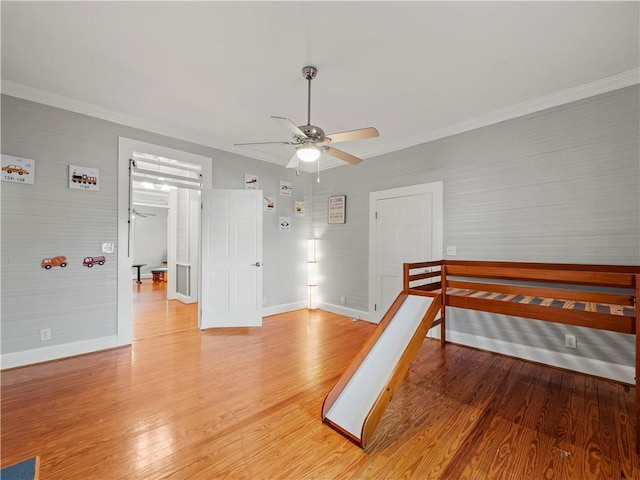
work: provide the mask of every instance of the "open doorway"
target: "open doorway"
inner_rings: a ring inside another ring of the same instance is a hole
[[[132,263],[136,279],[133,285],[133,301],[137,306],[163,300],[161,295],[164,291],[165,313],[175,308],[167,302],[176,301],[186,304],[198,303],[198,279],[200,225],[201,179],[202,166],[195,164],[135,150],[130,161],[131,208],[130,239]],[[134,339],[155,335],[154,324],[162,332],[171,327],[173,317],[166,318],[163,325],[146,315],[141,315],[138,308],[134,308]],[[197,327],[197,316],[193,322],[193,328]],[[151,289],[142,287],[151,284]]]
[[[119,307],[118,324],[119,336],[128,344],[133,338],[133,312],[139,313],[139,304],[164,302],[164,308],[155,307],[156,312],[169,312],[188,303],[186,319],[196,328],[198,320],[200,260],[200,219],[201,190],[211,187],[211,158],[120,137],[119,142],[119,202],[118,303]],[[166,272],[154,282],[153,271],[160,271],[165,267]],[[141,284],[136,284],[137,270],[133,265],[140,265]],[[150,232],[142,230],[144,226],[149,227]]]
[[[150,278],[167,284],[167,300],[177,299],[185,303],[194,303],[198,301],[198,289],[199,281],[198,270],[200,251],[200,223],[202,178],[202,166],[184,161],[136,151],[130,161],[131,206],[130,211],[130,241],[133,263],[137,275],[139,269],[141,278]]]
[[[139,286],[143,282],[151,281],[155,284],[160,282],[165,289],[168,279],[167,242],[169,234],[168,229],[168,222],[169,210],[168,206],[154,206],[137,202],[134,199],[131,218],[131,247],[135,284]],[[140,271],[140,280],[138,280],[138,267]]]

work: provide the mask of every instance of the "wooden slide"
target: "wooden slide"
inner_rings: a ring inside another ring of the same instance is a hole
[[[393,395],[407,373],[410,363],[414,358],[428,331],[433,325],[441,306],[441,295],[432,293],[410,294],[405,290],[397,298],[340,379],[327,396],[323,404],[322,415],[323,421],[361,447],[365,448]]]

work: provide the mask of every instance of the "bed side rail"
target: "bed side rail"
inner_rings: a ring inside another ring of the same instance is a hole
[[[512,280],[518,280],[528,282],[560,283],[576,285],[590,285],[600,287],[609,287],[635,289],[635,274],[640,273],[640,267],[634,266],[617,266],[539,263],[466,261],[444,260],[443,265],[448,276]]]

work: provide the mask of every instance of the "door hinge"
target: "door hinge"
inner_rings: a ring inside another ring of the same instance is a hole
[[[374,304],[374,311],[377,311],[377,304]]]
[[[375,218],[377,221],[378,217],[378,213],[376,210],[375,214]]]

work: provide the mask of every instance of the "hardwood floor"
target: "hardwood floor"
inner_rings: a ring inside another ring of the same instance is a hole
[[[265,318],[263,328],[198,331],[196,307],[163,300],[164,287],[146,282],[134,296],[135,342],[129,347],[2,372],[2,467],[32,456],[40,455],[40,479],[362,479],[640,479],[639,457],[635,454],[634,387],[449,344],[442,350],[437,341],[426,340],[374,435],[371,446],[364,452],[320,421],[322,400],[374,327],[326,312],[303,310]]]

